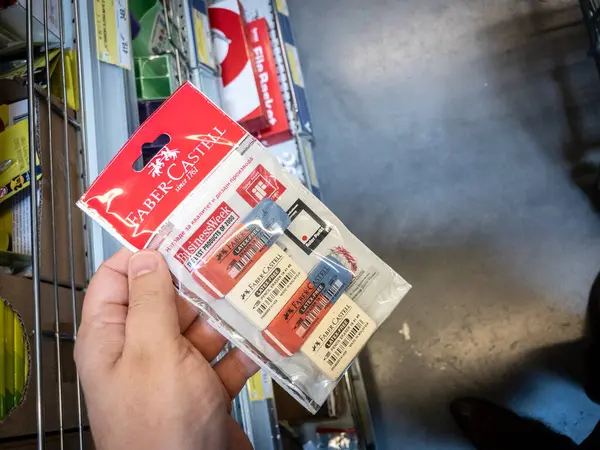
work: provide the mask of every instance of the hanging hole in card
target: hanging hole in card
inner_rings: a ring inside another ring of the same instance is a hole
[[[158,136],[153,142],[147,142],[142,145],[140,155],[133,164],[133,169],[137,172],[142,171],[155,157],[162,149],[167,147],[171,140],[170,135],[163,133]]]

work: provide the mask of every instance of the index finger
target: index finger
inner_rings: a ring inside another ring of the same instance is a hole
[[[125,248],[121,248],[101,265],[94,276],[87,292],[93,291],[94,295],[86,296],[82,313],[82,323],[101,313],[106,304],[118,305],[127,307],[129,302],[128,294],[128,270],[129,262],[134,253]],[[198,311],[187,301],[178,296],[176,301],[181,332],[185,332],[196,319],[198,315]]]
[[[102,314],[107,305],[114,305],[127,306],[128,302],[128,294],[127,275],[128,265],[133,253],[125,248],[121,248],[100,266],[92,279],[83,305],[82,318],[83,323],[90,320],[94,317]]]

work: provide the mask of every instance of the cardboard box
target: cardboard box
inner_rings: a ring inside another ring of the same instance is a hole
[[[57,257],[56,276],[60,285],[70,286],[70,258],[68,242],[68,208],[66,202],[67,185],[64,124],[63,115],[53,108],[49,113],[46,101],[42,95],[36,92],[37,116],[38,150],[42,167],[41,191],[39,212],[41,267],[41,280],[52,282],[55,269],[52,248],[52,211],[50,173],[49,117],[51,113],[52,129],[52,147],[54,182],[56,251]],[[84,219],[80,210],[75,207],[75,201],[80,197],[82,190],[82,181],[78,162],[79,158],[78,129],[69,121],[67,131],[70,153],[69,169],[70,167],[71,206],[73,238],[75,282],[77,287],[84,288],[87,282],[87,271],[85,251]],[[26,87],[22,81],[0,80],[0,104],[18,101],[27,97]],[[28,222],[25,216],[18,234],[23,239],[30,239],[28,231]],[[28,202],[24,202],[22,210],[23,214],[29,214]],[[60,106],[63,102],[55,101],[56,106]]]
[[[213,43],[217,60],[221,68],[223,83],[223,109],[227,114],[250,132],[257,131],[266,126],[265,109],[257,86],[255,70],[249,50],[244,22],[238,0],[225,0],[209,7],[209,13],[210,23],[213,30]]]
[[[0,25],[9,31],[23,41],[26,41],[26,27],[27,9],[26,0],[19,0],[12,5],[0,10]],[[45,18],[42,0],[32,0],[33,13],[32,32],[34,42],[44,42],[44,26]],[[48,15],[49,41],[52,43],[58,43],[59,39],[58,14],[59,0],[47,0]],[[65,42],[70,42],[68,41],[65,36]]]
[[[292,425],[297,424],[302,424],[308,422],[317,422],[325,420],[334,420],[341,416],[344,412],[344,395],[345,387],[342,385],[338,385],[330,396],[327,401],[319,410],[316,414],[312,414],[292,397],[276,383],[273,384],[273,391],[277,414],[278,421],[286,421]]]
[[[163,6],[160,1],[139,1],[137,2],[130,2],[130,9],[132,14],[137,20],[140,27],[140,31],[132,43],[134,57],[149,56],[166,52],[169,48],[166,19]]]
[[[292,135],[280,84],[278,77],[278,73],[270,39],[268,25],[266,19],[262,18],[249,23],[247,27],[251,52],[256,66],[259,91],[265,106],[268,126],[258,131],[255,135],[264,145],[271,146],[292,139]]]
[[[0,275],[0,295],[18,314],[23,322],[29,342],[29,353],[31,357],[29,368],[29,381],[23,402],[0,426],[0,439],[11,437],[34,435],[36,431],[36,411],[35,362],[33,341],[34,319],[33,282],[29,279],[7,275]],[[52,284],[41,283],[42,353],[43,400],[45,409],[45,429],[49,432],[59,430],[58,381],[57,371],[58,367],[55,339],[54,289]],[[78,427],[76,379],[76,372],[73,356],[73,340],[63,339],[60,344],[61,353],[63,416],[63,425],[65,429]],[[59,287],[60,326],[59,330],[61,334],[72,335],[73,325],[72,294],[70,290]],[[76,292],[76,305],[79,318],[84,296],[83,292]]]

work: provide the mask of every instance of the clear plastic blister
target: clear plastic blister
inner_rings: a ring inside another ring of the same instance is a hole
[[[284,388],[313,413],[322,405],[344,372],[379,326],[383,323],[411,287],[363,244],[315,197],[297,180],[283,170],[278,162],[261,144],[231,121],[191,85],[185,85],[140,128],[142,136],[134,136],[115,159],[121,168],[140,151],[127,158],[120,154],[139,147],[148,137],[166,133],[170,139],[140,172],[133,171],[133,183],[94,183],[78,204],[131,249],[154,248],[164,255],[174,276],[180,295],[195,305],[208,317],[211,324],[250,356]],[[186,119],[170,126],[174,113],[191,102],[201,112],[196,119]],[[109,178],[114,161],[99,178]],[[128,197],[128,189],[138,189]]]

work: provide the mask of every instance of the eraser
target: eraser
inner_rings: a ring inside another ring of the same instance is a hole
[[[281,311],[263,332],[263,336],[271,346],[284,356],[291,356],[298,351],[308,337],[310,333],[323,318],[332,305],[322,293],[322,285],[315,286],[307,278]]]
[[[217,297],[225,297],[257,262],[261,257],[275,242],[289,225],[290,220],[285,211],[270,199],[264,199],[242,221],[233,227],[231,231],[223,237],[216,234],[219,228],[206,241],[205,245],[211,243],[212,247],[209,253],[197,257],[201,249],[196,254],[191,256],[190,260],[195,261],[196,267],[192,274],[194,279]],[[192,235],[191,240],[196,237]]]
[[[352,280],[352,274],[332,257],[326,257],[320,261],[309,273],[307,278],[281,311],[263,332],[263,337],[279,352],[285,356],[290,356],[297,352],[315,328],[325,316],[333,304],[338,300]]]
[[[376,330],[376,323],[346,295],[342,295],[311,334],[309,338],[301,348],[301,352],[305,355],[331,380],[336,380],[345,370],[358,354]]]
[[[227,298],[235,308],[239,311],[260,330],[264,330],[303,283],[305,279],[305,274],[300,268],[277,244],[267,249],[257,262],[247,271],[243,277],[228,294]]]
[[[353,279],[353,274],[336,259],[330,256],[325,256],[311,271],[308,278],[314,285],[322,285],[322,290],[323,294],[331,303],[335,303],[338,299],[345,291]]]

